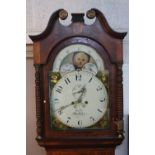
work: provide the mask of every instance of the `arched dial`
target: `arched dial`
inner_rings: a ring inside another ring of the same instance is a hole
[[[61,64],[63,60],[67,55],[72,54],[79,51],[82,51],[91,56],[94,60],[99,71],[100,70],[104,70],[105,66],[104,68],[104,63],[100,56],[99,55],[96,50],[89,46],[81,44],[77,43],[79,44],[75,44],[67,46],[61,50],[60,51],[56,58],[55,59],[53,66],[53,72],[59,72],[61,65]]]
[[[50,105],[51,103],[51,111],[59,121],[66,125],[70,127],[77,128],[85,128],[91,126],[95,124],[103,117],[105,113],[107,108],[108,98],[107,92],[102,82],[91,73],[90,72],[82,71],[75,71],[65,75],[54,87],[52,91]]]

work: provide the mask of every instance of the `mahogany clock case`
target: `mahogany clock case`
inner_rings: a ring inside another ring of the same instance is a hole
[[[54,13],[51,17],[47,26],[44,32],[39,35],[34,36],[30,36],[34,43],[34,64],[36,72],[35,74],[36,82],[36,106],[37,128],[37,140],[40,146],[44,146],[47,150],[51,148],[55,149],[72,148],[91,148],[112,147],[112,153],[115,146],[121,144],[124,137],[123,134],[123,96],[122,75],[123,53],[123,39],[127,33],[119,33],[112,30],[108,24],[104,16],[100,11],[96,9],[92,9],[87,12],[87,17],[90,19],[95,18],[95,22],[91,25],[86,25],[84,22],[84,14],[72,14],[72,22],[69,26],[65,26],[61,24],[59,20],[65,20],[69,14],[65,10],[61,9]],[[110,118],[110,124],[109,128],[105,129],[94,129],[86,130],[88,129],[72,130],[52,130],[49,125],[50,119],[49,108],[49,85],[48,74],[52,67],[55,59],[61,49],[73,44],[78,44],[87,45],[95,49],[103,60],[105,67],[105,69],[109,71],[109,89],[108,94],[109,98]]]

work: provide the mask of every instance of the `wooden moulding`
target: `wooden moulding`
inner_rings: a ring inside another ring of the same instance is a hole
[[[43,139],[43,116],[44,118],[43,113],[43,109],[42,94],[41,79],[41,65],[34,65],[35,69],[35,86],[36,102],[36,114],[37,124],[36,122],[37,128],[37,136],[36,138],[38,141]]]

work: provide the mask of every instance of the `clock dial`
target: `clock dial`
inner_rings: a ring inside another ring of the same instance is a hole
[[[106,89],[101,81],[95,77],[92,73],[84,71],[75,71],[65,75],[54,87],[52,91],[51,98],[51,104],[52,112],[59,121],[66,125],[70,127],[77,128],[85,128],[93,125],[99,121],[104,115],[107,109],[108,98]]]
[[[86,45],[80,44],[77,43],[77,44],[70,45],[62,49],[59,53],[55,59],[52,70],[53,72],[57,72],[61,71],[63,65],[70,64],[68,65],[73,64],[75,69],[82,69],[85,64],[90,63],[94,63],[99,71],[101,70],[102,72],[104,69],[104,65],[103,61],[99,55],[96,50],[91,47]]]

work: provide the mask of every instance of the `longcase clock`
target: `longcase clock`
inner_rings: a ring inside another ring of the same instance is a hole
[[[40,35],[30,36],[30,37],[34,43],[34,55],[35,77],[37,130],[37,135],[36,139],[39,145],[45,148],[48,155],[114,155],[116,146],[122,143],[124,138],[123,133],[123,98],[122,75],[123,53],[123,39],[127,33],[118,33],[111,29],[104,16],[99,10],[93,9],[87,11],[86,15],[90,20],[94,18],[94,23],[90,25],[85,24],[84,17],[85,13],[77,13],[71,14],[72,18],[72,23],[67,26],[61,24],[60,20],[65,20],[68,15],[67,11],[61,9],[52,14],[46,29]]]

